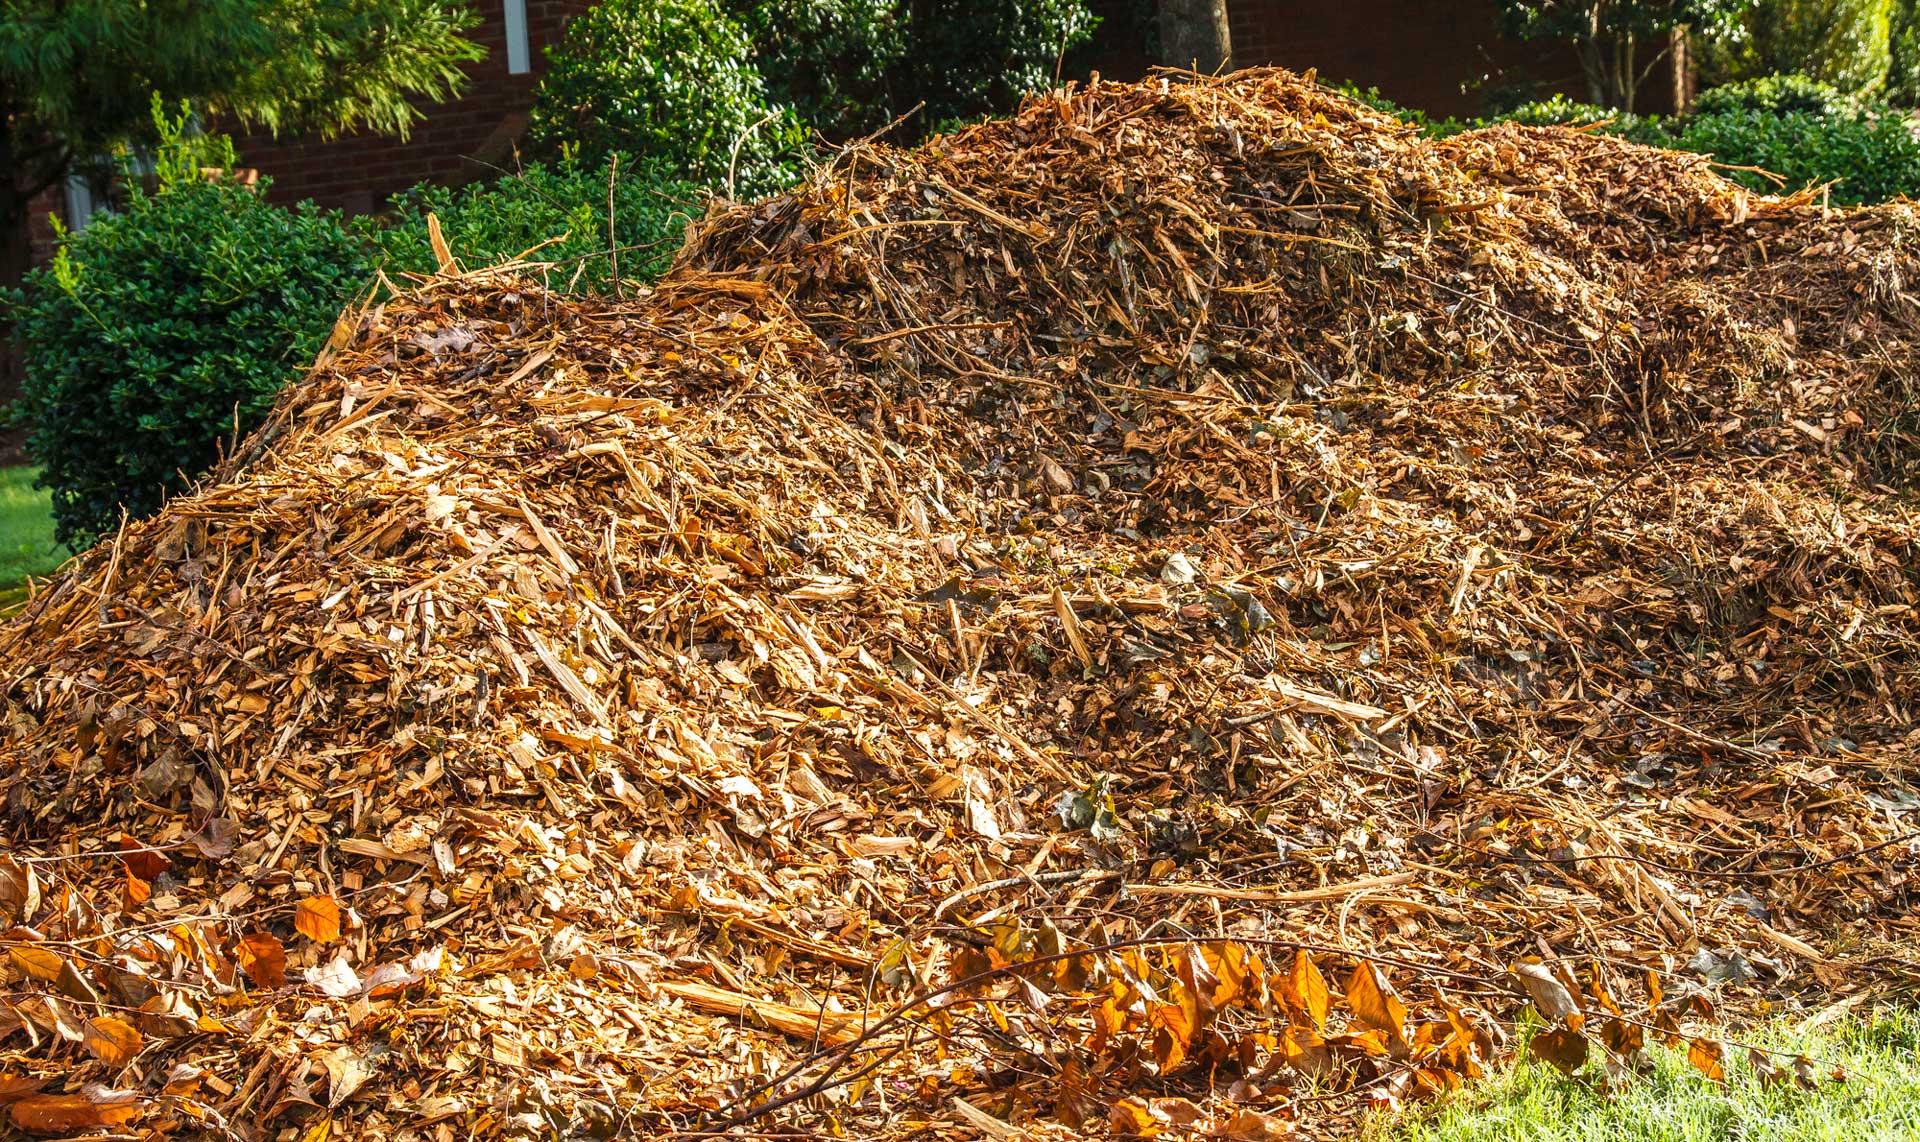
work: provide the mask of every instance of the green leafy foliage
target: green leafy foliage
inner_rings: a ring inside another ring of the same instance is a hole
[[[1088,40],[1096,22],[1084,0],[726,0],[727,9],[749,34],[757,63],[774,98],[794,108],[809,125],[831,140],[868,134],[918,106],[922,112],[903,132],[905,138],[1012,109],[1023,96],[1050,87],[1063,54]]]
[[[1742,75],[1801,72],[1850,93],[1879,89],[1888,78],[1894,0],[1760,0],[1745,19],[1750,33],[1743,38]]]
[[[534,152],[544,159],[572,157],[594,165],[622,152],[648,164],[661,164],[674,175],[711,185],[724,185],[733,171],[738,189],[749,194],[785,182],[796,173],[801,132],[793,114],[768,100],[762,76],[751,61],[752,44],[745,31],[712,0],[606,0],[572,20],[561,43],[548,49],[548,66],[536,94],[526,138]]]
[[[1577,1081],[1570,1081],[1552,1065],[1524,1053],[1462,1091],[1392,1116],[1376,1116],[1361,1134],[1365,1142],[1729,1142],[1732,1138],[1776,1142],[1906,1142],[1920,1132],[1920,1018],[1908,1004],[1830,1019],[1778,1017],[1757,1024],[1716,1028],[1715,1032],[1758,1047],[1778,1061],[1808,1058],[1810,1089],[1797,1075],[1784,1080],[1752,1065],[1745,1045],[1733,1045],[1725,1083],[1705,1083],[1688,1049],[1648,1043],[1645,1072],[1621,1083],[1597,1057]]]
[[[1667,32],[1677,27],[1687,27],[1693,36],[1709,42],[1738,34],[1753,0],[1497,0],[1496,4],[1504,30],[1517,39],[1562,41],[1572,47],[1587,80],[1592,103],[1632,111],[1637,87],[1651,69],[1645,49],[1648,45],[1664,45]]]
[[[52,265],[32,272],[12,300],[14,325],[25,363],[22,394],[14,416],[28,426],[28,448],[45,466],[39,480],[52,491],[58,538],[77,545],[117,526],[122,508],[140,517],[217,460],[222,442],[253,427],[271,406],[280,387],[306,365],[323,343],[339,310],[368,273],[364,249],[334,214],[272,206],[250,188],[200,177],[195,157],[181,154],[177,120],[171,126],[174,146],[162,148],[162,188],[152,196],[134,190],[122,213],[98,218],[82,232],[67,236]]]
[[[1801,74],[1785,74],[1764,76],[1725,84],[1702,92],[1696,99],[1693,110],[1699,115],[1717,115],[1732,112],[1756,112],[1770,114],[1807,113],[1826,116],[1857,113],[1861,105],[1856,99],[1832,85]]]
[[[909,52],[898,69],[896,98],[900,112],[924,102],[927,120],[933,122],[1007,111],[1024,96],[1050,87],[1062,54],[1089,39],[1096,22],[1083,0],[907,0]]]
[[[610,256],[608,187],[612,186],[612,250],[616,253],[619,276],[624,280],[650,280],[663,270],[678,246],[688,218],[698,214],[703,193],[692,184],[672,177],[657,163],[645,168],[630,161],[593,166],[562,160],[551,165],[532,164],[516,175],[456,189],[425,183],[396,198],[390,224],[373,236],[390,269],[429,273],[437,267],[427,234],[426,215],[436,215],[452,252],[467,266],[495,264],[541,247],[532,257],[556,268],[549,274],[555,288],[605,293],[613,285],[616,257]]]
[[[1920,194],[1920,145],[1900,114],[1882,108],[1853,113],[1822,115],[1802,111],[1776,115],[1751,110],[1691,117],[1683,123],[1674,143],[1680,148],[1710,154],[1726,165],[1759,167],[1783,177],[1785,190],[1832,182],[1831,200],[1843,204],[1878,202],[1898,196]],[[1775,183],[1751,172],[1735,170],[1730,176],[1758,189],[1776,190]]]
[[[77,157],[110,153],[125,145],[153,143],[147,111],[151,96],[187,101],[207,119],[262,125],[276,131],[314,130],[326,134],[362,129],[402,133],[422,115],[419,103],[447,97],[464,82],[463,64],[480,57],[480,49],[459,34],[478,19],[468,0],[11,0],[0,7],[0,227],[11,274],[25,269],[24,224],[32,197],[65,175]]]
[[[1885,95],[1890,102],[1904,106],[1920,105],[1920,0],[1895,0],[1889,23],[1889,68]]]
[[[1392,116],[1432,137],[1445,137],[1466,129],[1468,125],[1455,119],[1435,120],[1423,110],[1403,106],[1384,96],[1377,87],[1362,88],[1349,81],[1338,85],[1328,84],[1336,91],[1375,110]]]
[[[803,121],[829,138],[842,139],[864,135],[887,125],[896,109],[891,89],[909,52],[908,17],[896,0],[728,0],[727,7],[752,42],[754,59],[773,98],[794,109]]]
[[[211,94],[210,108],[275,131],[312,130],[326,137],[361,129],[404,135],[422,116],[421,101],[439,101],[456,93],[466,82],[462,64],[483,58],[485,52],[459,35],[479,22],[473,4],[443,0],[278,0],[250,5],[273,45],[229,89]]]

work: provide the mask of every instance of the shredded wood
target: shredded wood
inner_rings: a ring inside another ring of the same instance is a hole
[[[1920,216],[1906,203],[1842,213],[1734,187],[1701,159],[1566,130],[1498,126],[1437,143],[1285,71],[1060,92],[912,152],[858,146],[791,195],[710,213],[655,290],[621,303],[548,293],[537,265],[443,274],[344,318],[334,345],[220,473],[79,559],[4,629],[6,855],[0,861],[0,1108],[20,1131],[235,1139],[636,1137],[719,1130],[968,1138],[1194,1133],[1245,1140],[1350,1130],[1365,1108],[1456,1086],[1504,1050],[1498,1028],[1529,1002],[1552,1024],[1532,1050],[1565,1066],[1630,1055],[1714,1006],[1825,1005],[1913,972],[1913,693],[1920,679],[1913,515]],[[1696,1066],[1722,1067],[1719,1041],[1693,1037]]]

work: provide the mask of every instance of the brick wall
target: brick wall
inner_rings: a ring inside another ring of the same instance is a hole
[[[311,198],[321,205],[360,214],[376,210],[393,194],[422,181],[466,182],[500,169],[511,169],[546,45],[558,41],[569,18],[591,5],[590,0],[525,0],[533,74],[509,75],[502,0],[475,0],[483,22],[467,35],[487,50],[486,58],[469,67],[470,81],[462,98],[421,108],[426,116],[405,138],[364,134],[328,141],[315,138],[275,138],[261,133],[235,136],[241,163],[273,179],[269,197],[283,203]]]
[[[50,216],[57,215],[64,223],[68,223],[65,195],[61,186],[57,184],[40,193],[31,203],[28,225],[34,264],[43,265],[52,258],[57,243],[56,232]]]

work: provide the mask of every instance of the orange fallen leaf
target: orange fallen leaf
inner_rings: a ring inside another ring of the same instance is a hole
[[[21,945],[9,948],[9,956],[17,968],[32,977],[45,981],[52,981],[58,979],[65,965],[63,959],[45,948]]]
[[[124,834],[116,841],[123,864],[132,877],[142,881],[151,882],[171,866],[171,860],[163,853],[153,850],[133,837]]]
[[[1696,1038],[1689,1041],[1688,1062],[1713,1082],[1721,1082],[1725,1081],[1724,1060],[1724,1049],[1721,1043],[1716,1040],[1704,1038]]]
[[[1303,1018],[1309,1020],[1315,1032],[1323,1032],[1330,1009],[1330,992],[1323,977],[1309,955],[1303,950],[1296,949],[1291,969],[1285,977],[1276,977],[1284,1001],[1296,1019]]]
[[[295,926],[300,933],[316,943],[327,944],[339,939],[341,928],[341,910],[339,905],[331,896],[314,896],[301,900],[296,909]]]
[[[269,933],[255,932],[242,937],[236,950],[236,957],[241,968],[256,986],[267,988],[280,988],[286,983],[286,959],[284,947],[280,941]]]
[[[102,1061],[111,1066],[122,1066],[131,1061],[138,1053],[143,1041],[141,1033],[129,1023],[113,1017],[96,1017],[88,1020],[84,1032],[84,1042],[87,1049]]]
[[[37,1134],[59,1134],[121,1125],[131,1120],[140,1112],[141,1105],[132,1091],[99,1095],[91,1093],[34,1095],[15,1102],[8,1114],[15,1126],[24,1131]]]

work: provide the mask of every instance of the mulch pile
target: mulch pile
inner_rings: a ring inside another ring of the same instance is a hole
[[[1828,212],[1812,197],[1753,197],[1690,157],[1562,129],[1493,128],[1437,143],[1284,71],[1062,92],[913,152],[855,147],[800,191],[700,220],[670,275],[642,297],[589,304],[546,291],[540,267],[447,273],[344,317],[323,358],[213,480],[87,553],[4,629],[6,854],[0,864],[0,1114],[32,1133],[256,1139],[656,1136],[715,1130],[945,1138],[1193,1133],[1246,1140],[1348,1129],[1364,1108],[1446,1088],[1489,1061],[1525,996],[1554,1027],[1539,1053],[1630,1069],[1642,1033],[1683,1037],[1709,1072],[1723,1048],[1693,1025],[1720,1004],[1815,1008],[1912,976],[1919,535],[1904,493],[1920,455],[1913,207]]]

